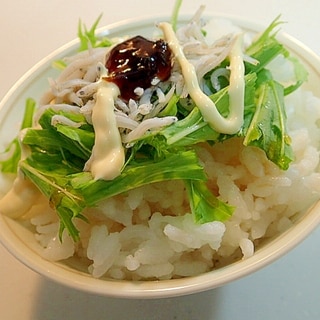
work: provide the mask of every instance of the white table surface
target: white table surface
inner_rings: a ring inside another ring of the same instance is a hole
[[[155,300],[124,300],[104,297],[78,292],[49,281],[31,271],[14,258],[0,245],[0,319],[4,320],[103,319],[128,319],[132,320],[175,319],[227,320],[231,319],[284,320],[320,319],[320,227],[309,238],[284,257],[254,274],[215,290],[184,297]],[[103,11],[101,26],[125,19],[153,14],[170,15],[174,0],[147,0],[112,1],[91,0],[87,1],[71,0],[26,0],[2,0],[0,13],[0,98],[2,98],[12,85],[30,68],[38,61],[55,49],[76,37],[76,28],[80,17],[89,27]],[[199,1],[185,0],[181,9],[181,13],[193,13],[201,3],[207,5],[207,11],[239,16],[266,25],[274,19],[278,14],[282,14],[282,19],[288,22],[282,28],[320,55],[320,43],[318,34],[320,27],[320,0],[271,0],[267,1],[251,0],[225,0],[221,1],[205,0]]]

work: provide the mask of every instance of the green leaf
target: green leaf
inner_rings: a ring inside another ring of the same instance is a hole
[[[264,150],[268,158],[284,170],[288,169],[289,165],[293,159],[293,152],[290,143],[290,139],[287,133],[286,124],[286,115],[284,103],[284,90],[282,85],[272,80],[264,83],[259,87],[257,99],[257,108],[246,134],[244,141],[244,145],[256,146]]]
[[[219,134],[212,129],[210,127],[203,119],[200,111],[196,106],[186,118],[182,119],[171,125],[161,130],[159,134],[163,135],[166,139],[168,146],[189,146],[199,142],[210,140],[210,139],[215,140],[218,138]]]
[[[185,182],[189,196],[190,206],[196,222],[201,224],[213,221],[225,221],[229,219],[232,215],[234,211],[234,207],[233,207],[218,199],[208,188],[204,181],[189,180]]]
[[[16,137],[10,143],[3,152],[3,156],[4,160],[0,161],[1,171],[5,173],[16,173],[21,156],[21,149],[19,139],[20,138]],[[23,119],[20,128],[21,130],[32,126],[32,121],[35,108],[36,104],[34,100],[28,97],[25,104],[25,110]]]
[[[172,116],[176,116],[177,114],[177,103],[179,100],[179,96],[175,94],[174,94],[172,98],[171,98],[166,106],[157,116],[159,117]]]
[[[180,8],[182,4],[182,0],[175,0],[175,2],[171,17],[171,23],[174,31],[175,30],[176,32],[177,27],[179,12]]]
[[[274,29],[283,22],[279,20],[281,16],[278,16],[265,30],[246,50],[246,54],[257,60],[259,62],[257,65],[246,63],[246,73],[251,72],[258,72],[264,68],[267,64],[280,54],[288,55],[288,52],[281,43],[279,43],[276,37],[277,30]]]
[[[86,130],[79,128],[71,127],[60,124],[56,126],[58,132],[67,138],[68,138],[78,144],[79,146],[83,151],[83,153],[86,153],[88,157],[90,156],[92,148],[94,144],[94,133],[95,132]]]
[[[12,140],[5,150],[4,149],[3,156],[4,160],[0,161],[0,163],[1,171],[5,173],[15,173],[17,172],[18,164],[20,160],[21,156],[21,153],[20,144],[17,138],[13,140]]]
[[[55,150],[55,152],[72,154],[72,155],[82,159],[85,161],[90,157],[91,152],[87,148],[83,148],[83,146],[76,141],[69,138],[59,132],[52,129],[44,129],[40,130],[34,129],[29,129],[26,133],[22,140],[23,144],[31,146],[36,146],[44,151],[51,151]]]
[[[81,213],[85,206],[85,204],[82,199],[74,190],[69,188],[69,180],[66,167],[59,163],[53,163],[49,166],[45,166],[45,164],[41,164],[41,171],[38,163],[29,158],[20,163],[20,168],[22,171],[37,187],[48,199],[51,205],[55,208],[60,220],[60,240],[65,227],[74,241],[79,240],[79,232],[73,222],[73,218],[77,217],[79,218],[83,218]],[[68,173],[74,173],[71,169]]]
[[[56,60],[52,62],[52,66],[53,68],[61,71],[65,69],[67,65],[65,61],[61,60]]]
[[[82,51],[90,49],[88,48],[104,47],[108,47],[112,45],[112,41],[106,37],[101,38],[96,35],[96,31],[98,24],[99,24],[102,17],[101,13],[99,16],[93,24],[91,28],[88,30],[85,24],[83,24],[80,19],[78,25],[78,37],[80,41],[79,49],[77,50]]]
[[[196,153],[192,150],[169,154],[166,158],[156,162],[148,159],[146,160],[132,162],[126,166],[122,172],[122,174],[111,181],[99,180],[93,180],[90,174],[86,173],[81,173],[73,175],[71,181],[72,186],[83,198],[88,206],[93,206],[103,199],[116,195],[147,184],[168,180],[190,180],[205,180],[206,178],[203,168],[199,163]]]
[[[90,157],[92,148],[94,143],[94,132],[92,126],[86,123],[86,121],[83,115],[62,111],[55,111],[51,109],[47,109],[43,114],[39,120],[39,123],[43,129],[28,129],[23,139],[23,143],[31,146],[33,145],[43,149],[56,150],[60,152],[67,152],[86,161]],[[81,127],[71,127],[66,125],[58,124],[54,127],[51,123],[52,117],[55,115],[61,115],[77,123],[81,124]]]
[[[35,100],[31,98],[27,98],[26,100],[24,116],[22,122],[20,129],[22,130],[23,129],[31,127],[33,123],[33,117],[36,105],[36,104]]]
[[[308,80],[308,73],[304,66],[301,63],[296,57],[288,57],[288,58],[292,63],[294,67],[295,76],[296,80],[295,82],[284,89],[284,95],[287,95],[291,93],[297,89],[305,82]]]

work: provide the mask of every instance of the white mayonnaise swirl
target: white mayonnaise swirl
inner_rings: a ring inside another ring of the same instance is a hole
[[[188,61],[170,24],[165,22],[163,22],[158,25],[163,32],[165,38],[175,57],[178,61],[181,67],[183,76],[184,77],[188,92],[200,110],[205,121],[216,131],[227,134],[234,134],[239,131],[243,123],[244,103],[245,82],[244,77],[244,68],[242,46],[242,36],[238,35],[229,56],[230,56],[230,68],[229,105],[229,114],[225,119],[219,112],[215,104],[200,88],[195,69],[193,65]]]
[[[111,82],[100,80],[100,81],[96,95],[96,100],[92,110],[92,122],[95,134],[95,142],[93,147],[91,156],[85,165],[84,171],[90,171],[95,180],[101,179],[108,180],[112,180],[120,174],[125,161],[125,154],[121,139],[120,133],[117,126],[116,117],[114,111],[114,101],[118,96],[120,92],[118,86]]]

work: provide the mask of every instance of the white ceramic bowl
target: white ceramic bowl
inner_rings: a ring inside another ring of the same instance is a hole
[[[279,236],[260,247],[252,257],[234,263],[225,267],[197,276],[180,279],[155,281],[142,281],[138,282],[95,279],[87,273],[81,272],[62,263],[53,263],[42,258],[38,253],[39,247],[32,233],[18,222],[4,216],[0,215],[0,241],[8,250],[14,256],[27,266],[42,275],[64,285],[83,291],[109,296],[127,298],[155,298],[176,296],[199,292],[218,287],[254,272],[265,266],[289,251],[313,231],[320,221],[320,201],[309,210],[301,215],[295,222],[294,226]],[[1,141],[9,141],[17,132],[19,120],[22,116],[22,107],[27,97],[33,97],[37,99],[45,89],[47,85],[47,78],[55,76],[56,71],[51,69],[51,62],[75,51],[78,41],[74,40],[51,54],[36,65],[13,86],[0,104],[0,133]],[[320,59],[312,52],[298,41],[285,34],[279,34],[280,39],[294,54],[298,56],[306,66],[310,74],[308,88],[316,94],[317,84],[320,80]],[[120,36],[125,34],[134,35],[138,34],[151,35],[154,31],[154,21],[161,21],[168,17],[153,17],[148,19],[124,21],[99,30],[100,33],[110,36]],[[263,29],[257,26],[233,17],[227,17],[244,29],[255,32]],[[181,19],[186,21],[187,17]]]

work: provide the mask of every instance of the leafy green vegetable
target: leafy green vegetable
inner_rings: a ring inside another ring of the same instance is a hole
[[[289,54],[282,44],[277,41],[276,37],[277,31],[274,29],[283,22],[279,21],[280,17],[279,15],[265,30],[258,38],[258,39],[251,44],[246,50],[246,54],[257,60],[260,63],[254,64],[246,63],[246,72],[258,72],[264,68],[270,62],[277,56],[280,54],[288,55]]]
[[[70,112],[60,111],[56,112],[51,109],[47,109],[40,118],[39,123],[43,130],[35,129],[29,129],[23,137],[23,143],[27,145],[34,145],[40,148],[44,147],[53,150],[64,152],[69,152],[85,161],[90,157],[92,148],[94,143],[94,132],[92,127],[86,121],[83,115],[79,114],[74,114]],[[81,125],[79,128],[58,124],[54,127],[51,123],[51,118],[56,115],[62,115],[71,120]]]
[[[21,151],[19,139],[20,138],[16,137],[11,142],[5,149],[4,154],[6,154],[7,158],[0,162],[0,167],[2,172],[7,173],[16,173],[21,156]],[[32,126],[33,116],[36,104],[34,100],[30,98],[26,100],[24,116],[20,128],[21,130]]]
[[[279,15],[265,30],[256,41],[253,42],[246,50],[246,54],[257,60],[259,62],[255,64],[246,63],[246,73],[250,72],[261,73],[266,75],[266,71],[265,69],[270,62],[275,58],[280,55],[282,55],[289,61],[293,64],[294,69],[296,77],[296,81],[294,84],[290,85],[284,90],[284,94],[287,95],[291,93],[297,89],[306,81],[308,77],[308,73],[305,68],[300,62],[297,58],[291,56],[289,52],[276,38],[277,31],[274,29],[278,26],[283,23],[280,19]],[[270,72],[268,76],[271,76]]]
[[[93,180],[89,173],[83,173],[75,174],[71,181],[72,186],[82,195],[87,205],[92,206],[96,204],[103,199],[122,193],[146,184],[163,181],[170,180],[184,179],[199,180],[205,180],[206,176],[194,151],[190,150],[176,153],[171,153],[165,158],[156,162],[146,159],[139,161],[133,161],[128,165],[126,166],[121,175],[111,181],[99,180]]]
[[[96,31],[98,25],[102,17],[102,14],[100,14],[96,21],[93,24],[89,30],[88,29],[86,25],[80,20],[79,20],[78,26],[78,30],[77,34],[80,42],[79,46],[78,51],[84,51],[90,49],[88,48],[105,47],[109,47],[112,45],[112,41],[107,37],[102,37],[97,36]],[[52,62],[52,67],[58,70],[62,70],[66,68],[67,64],[64,60],[60,59],[61,60],[56,60]]]
[[[17,138],[13,140],[12,140],[8,146],[6,148],[3,153],[4,154],[9,157],[7,159],[0,161],[1,171],[5,173],[16,173],[17,171],[18,164],[20,160],[21,154],[20,144],[18,139]]]
[[[265,151],[268,158],[275,163],[282,169],[286,170],[293,159],[293,153],[290,144],[290,139],[286,132],[286,117],[284,101],[284,89],[280,84],[271,80],[264,83],[259,87],[257,99],[257,108],[246,134],[244,141],[244,145],[252,145],[260,147]]]
[[[308,73],[305,68],[300,62],[297,58],[290,56],[289,55],[288,60],[291,61],[294,67],[295,74],[296,78],[296,82],[290,85],[284,89],[284,95],[287,95],[298,89],[303,83],[307,81],[308,77]]]
[[[112,41],[109,38],[105,37],[98,37],[96,34],[96,30],[99,23],[102,17],[102,14],[100,14],[96,21],[93,23],[92,27],[88,30],[85,24],[83,24],[80,19],[78,26],[78,37],[80,41],[79,49],[77,50],[82,51],[86,50],[90,48],[103,47],[108,47],[112,45]]]
[[[179,11],[180,8],[182,3],[182,0],[176,0],[175,3],[172,13],[171,18],[171,23],[174,31],[175,29],[176,31],[178,21]]]
[[[65,69],[67,65],[65,61],[61,60],[56,60],[52,62],[52,66],[53,68],[61,71]]]
[[[69,187],[68,169],[71,168],[57,162],[48,163],[48,157],[42,163],[32,158],[24,159],[20,164],[20,168],[22,171],[38,188],[49,200],[51,204],[55,209],[60,219],[60,239],[64,230],[66,227],[69,233],[76,242],[79,238],[79,232],[75,226],[73,220],[74,217],[85,219],[81,214],[82,210],[85,208],[85,204],[81,198],[71,189]]]
[[[213,221],[224,221],[230,218],[233,214],[234,208],[228,205],[224,202],[218,199],[207,187],[204,181],[189,180],[185,182],[186,184],[190,202],[191,209],[196,221],[199,223],[205,223]]]
[[[166,106],[158,115],[158,117],[172,116],[176,116],[178,111],[177,106],[177,104],[180,98],[177,94],[174,94],[172,98],[171,98]]]

